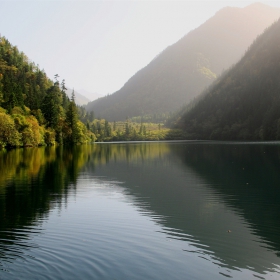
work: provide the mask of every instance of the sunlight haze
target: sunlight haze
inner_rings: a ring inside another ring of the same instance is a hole
[[[5,37],[22,51],[52,78],[55,74],[59,74],[60,80],[65,79],[67,86],[81,92],[91,100],[104,95],[113,93],[121,88],[125,82],[139,70],[144,67],[155,57],[167,47],[173,44],[189,32],[199,26],[221,9],[227,6],[244,7],[256,1],[79,1],[0,1],[0,34]],[[263,1],[261,3],[280,8],[280,1]]]

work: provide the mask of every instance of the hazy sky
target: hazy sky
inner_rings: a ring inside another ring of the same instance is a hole
[[[199,26],[223,7],[228,6],[244,7],[257,1],[229,1],[225,0],[215,1],[147,1],[114,1],[90,0],[86,1],[78,0],[63,0],[6,1],[0,0],[0,34],[5,37],[22,51],[52,78],[56,73],[60,75],[60,80],[65,79],[67,86],[79,90],[83,89],[89,92],[96,93],[103,95],[114,92],[121,88],[125,82],[139,70],[148,64],[153,58],[167,47],[177,41],[191,30]],[[280,7],[280,1],[265,1],[261,3]],[[94,96],[86,95],[91,101]]]

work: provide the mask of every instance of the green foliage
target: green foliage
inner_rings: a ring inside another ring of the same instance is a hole
[[[172,113],[156,113],[154,114],[149,114],[141,116],[138,116],[130,118],[131,121],[134,122],[143,123],[141,122],[150,123],[165,123],[172,115]]]
[[[62,102],[62,105],[65,110],[68,108],[69,103],[69,99],[66,93],[67,87],[66,89],[65,81],[63,78],[61,85]]]
[[[2,99],[2,104],[5,108],[10,109],[15,106],[19,106],[21,107],[24,105],[32,109],[38,109],[39,106],[47,90],[52,84],[44,72],[39,69],[34,63],[30,63],[27,57],[23,53],[18,51],[17,47],[12,46],[6,38],[0,36],[0,76],[1,84],[0,88]]]
[[[217,78],[217,75],[214,73],[208,68],[204,66],[200,68],[199,67],[199,72],[206,77],[211,80],[213,80]]]
[[[44,136],[44,140],[47,146],[48,145],[55,145],[55,138],[56,134],[54,130],[51,128],[47,128],[45,131]]]
[[[80,131],[78,125],[78,113],[75,102],[74,95],[74,91],[73,91],[71,100],[68,105],[68,108],[66,114],[66,122],[68,126],[71,130],[70,137],[71,138],[67,140],[71,143],[76,143],[80,142]]]
[[[89,124],[91,132],[93,133],[96,138],[95,141],[101,142],[116,141],[152,141],[167,140],[184,139],[182,130],[171,130],[163,126],[163,124],[147,123],[141,123],[141,124],[129,121],[123,122],[116,122],[110,123],[104,119],[100,120],[95,119],[92,123]]]
[[[95,141],[97,139],[78,118],[78,112],[76,107],[74,98],[70,101],[66,94],[65,80],[62,80],[61,87],[58,79],[59,77],[56,73],[54,84],[39,67],[29,61],[29,60],[23,53],[18,51],[17,47],[12,46],[6,38],[0,36],[0,115],[1,113],[0,124],[1,129],[0,144],[1,147],[53,145],[57,143],[61,144],[66,143],[83,143]],[[93,112],[84,116],[92,121],[93,116]]]
[[[13,119],[8,115],[6,113],[0,112],[0,147],[13,146],[19,146],[20,142],[20,135],[15,126]]]
[[[62,102],[61,93],[60,89],[56,84],[48,89],[46,96],[44,97],[41,109],[47,122],[47,125],[52,128],[56,128],[58,124],[60,113],[60,107]]]

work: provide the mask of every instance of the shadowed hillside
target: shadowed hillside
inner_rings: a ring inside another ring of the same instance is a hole
[[[217,81],[198,103],[194,107],[184,114],[177,124],[189,134],[189,138],[202,139],[207,139],[258,140],[273,140],[280,139],[280,35],[280,19],[255,41],[242,59],[236,65]]]
[[[238,61],[258,34],[262,33],[264,29],[270,25],[280,17],[280,9],[273,8],[262,4],[255,4],[244,8],[236,8],[228,7],[221,10],[199,27],[188,34],[176,43],[166,49],[160,54],[148,65],[138,72],[118,91],[111,95],[101,98],[89,103],[87,106],[88,111],[94,110],[96,116],[108,119],[110,121],[119,120],[123,120],[129,117],[151,114],[164,114],[178,109],[183,105],[187,103],[213,82],[222,71]]]

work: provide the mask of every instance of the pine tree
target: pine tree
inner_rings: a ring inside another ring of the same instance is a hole
[[[63,78],[61,85],[62,101],[62,105],[65,110],[68,108],[69,103],[69,99],[66,93],[67,88],[66,88],[65,84],[65,80]]]
[[[70,141],[71,143],[75,143],[79,142],[78,129],[77,123],[78,121],[78,113],[77,108],[75,102],[75,98],[74,89],[72,92],[71,100],[70,100],[66,114],[66,121],[70,128],[72,133],[71,132],[71,137]]]
[[[94,111],[91,111],[90,114],[90,122],[94,121],[94,117],[95,119],[94,115]]]
[[[59,87],[56,84],[50,88],[47,92],[42,104],[41,109],[47,122],[47,125],[52,128],[57,128],[58,121],[59,121],[60,114],[61,94]]]
[[[105,124],[104,131],[105,137],[110,137],[111,135],[111,127],[108,122],[109,121],[105,120]]]

